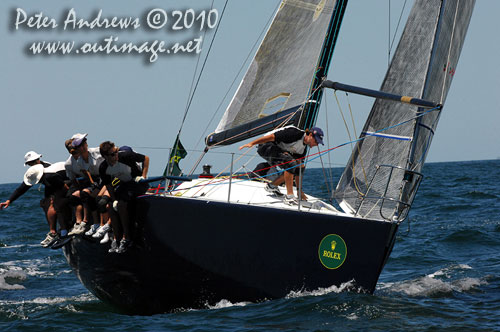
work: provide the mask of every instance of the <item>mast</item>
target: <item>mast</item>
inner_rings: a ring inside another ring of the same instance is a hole
[[[347,4],[347,0],[340,0],[336,2],[334,11],[332,15],[319,59],[315,75],[312,81],[308,96],[310,96],[304,105],[304,109],[298,123],[298,127],[303,129],[312,127],[315,125],[320,106],[323,90],[320,88],[323,80],[327,75],[332,58],[334,49],[338,36],[340,28]]]

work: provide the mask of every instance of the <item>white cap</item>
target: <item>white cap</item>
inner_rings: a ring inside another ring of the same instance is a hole
[[[35,185],[39,182],[42,177],[44,173],[44,166],[41,164],[36,164],[38,165],[31,166],[26,172],[24,176],[24,180],[23,180],[26,185],[31,186]]]
[[[85,134],[77,133],[78,134],[74,134],[71,138],[73,139],[72,144],[73,147],[77,147],[81,145],[82,141],[86,138],[88,134],[86,132]]]
[[[25,165],[29,162],[36,160],[42,157],[42,155],[37,153],[34,151],[30,151],[26,153],[24,157],[25,163]]]

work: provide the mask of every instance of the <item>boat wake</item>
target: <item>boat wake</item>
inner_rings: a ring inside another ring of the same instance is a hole
[[[423,296],[427,297],[432,296],[446,295],[455,292],[465,292],[472,291],[478,288],[479,286],[487,284],[487,282],[481,278],[462,276],[462,272],[473,269],[469,265],[459,264],[444,268],[433,273],[414,279],[400,282],[390,283],[380,283],[379,290],[384,290],[392,292],[401,293],[411,296]]]
[[[332,286],[325,288],[319,288],[315,290],[311,291],[304,290],[296,291],[292,291],[284,298],[289,299],[313,296],[320,296],[332,293],[340,293],[346,291],[356,291],[358,290],[355,285],[355,281],[351,279],[351,281],[344,283],[339,286]],[[246,306],[250,304],[254,304],[254,302],[239,302],[233,303],[229,300],[223,299],[213,305],[206,303],[206,308],[212,310],[217,309],[221,309],[235,307],[242,307]]]

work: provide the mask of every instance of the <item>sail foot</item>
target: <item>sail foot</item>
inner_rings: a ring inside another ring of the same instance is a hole
[[[300,114],[302,105],[298,105],[289,109],[272,114],[233,128],[216,133],[211,134],[206,137],[206,146],[211,147],[234,144],[253,137],[264,134],[270,131],[283,126],[296,123]]]
[[[404,103],[430,108],[434,108],[441,109],[442,105],[441,104],[421,99],[408,96],[405,96],[374,90],[364,88],[326,80],[323,81],[321,86],[325,88],[330,88],[335,90],[339,90],[376,98],[383,99],[391,100]]]

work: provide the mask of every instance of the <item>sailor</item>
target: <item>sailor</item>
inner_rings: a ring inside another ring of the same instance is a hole
[[[128,204],[137,197],[145,193],[148,188],[147,183],[142,182],[147,176],[149,165],[149,157],[145,155],[137,153],[128,147],[124,148],[119,148],[113,142],[107,141],[100,144],[100,152],[104,159],[100,166],[99,171],[102,182],[106,187],[111,198],[112,204],[112,208],[108,209],[112,220],[114,237],[109,252],[124,253],[132,244],[131,224],[129,220],[128,209]]]
[[[278,166],[284,170],[284,174],[274,180],[266,185],[266,190],[275,194],[281,195],[278,185],[285,183],[287,192],[283,199],[286,204],[290,205],[294,205],[298,204],[298,200],[293,194],[293,183],[295,178],[296,185],[303,181],[299,176],[303,171],[300,159],[306,155],[306,146],[311,148],[323,143],[323,132],[319,127],[314,127],[309,130],[301,130],[294,126],[287,126],[282,128],[275,130],[255,140],[240,147],[239,149],[250,148],[258,144],[258,154],[262,157],[272,166]],[[301,200],[307,200],[306,196],[301,189]]]
[[[40,201],[40,205],[44,211],[49,225],[49,232],[46,237],[40,244],[44,247],[48,247],[55,244],[61,238],[67,237],[67,232],[66,223],[71,217],[70,211],[68,210],[65,198],[67,187],[64,181],[67,179],[65,175],[64,162],[52,164],[39,160],[43,156],[33,151],[28,151],[24,157],[26,166],[30,166],[26,172],[23,181],[20,185],[5,202],[0,203],[0,209],[6,208],[30,189],[30,188],[40,182],[45,185],[44,198]],[[60,227],[60,237],[57,231],[57,226],[56,221],[59,221]]]
[[[75,223],[69,233],[69,235],[81,234],[85,231],[86,221],[84,218],[82,201],[80,195],[80,181],[77,179],[82,179],[83,176],[77,167],[77,161],[80,155],[79,151],[72,146],[72,143],[75,137],[73,137],[65,141],[65,146],[70,155],[65,162],[65,168],[66,174],[70,181],[69,188],[67,195],[71,206],[74,207]]]
[[[78,133],[72,136],[72,146],[78,153],[79,157],[76,163],[76,168],[83,176],[85,180],[80,185],[80,195],[83,205],[83,221],[75,234],[79,234],[84,233],[87,221],[93,221],[93,226],[84,234],[92,237],[100,239],[104,237],[102,244],[109,241],[108,231],[111,229],[109,225],[103,228],[98,226],[106,226],[105,220],[110,219],[105,216],[100,216],[98,212],[98,207],[96,202],[96,198],[101,190],[99,172],[99,166],[104,160],[99,151],[99,147],[91,148],[88,147],[87,138],[88,134],[82,134]]]

